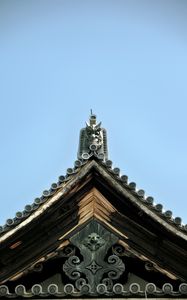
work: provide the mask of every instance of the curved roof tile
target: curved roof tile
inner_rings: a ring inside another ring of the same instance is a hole
[[[154,204],[154,198],[150,196],[146,197],[144,189],[136,189],[136,182],[128,182],[128,175],[120,175],[120,169],[116,167],[112,169],[112,161],[108,160],[104,161],[104,159],[94,154],[87,159],[75,160],[73,168],[68,168],[65,176],[63,175],[59,176],[57,183],[52,183],[49,190],[44,190],[41,197],[35,198],[32,204],[26,205],[23,211],[21,213],[20,211],[16,213],[14,218],[7,219],[6,224],[0,227],[0,236],[15,227],[28,217],[53,195],[57,191],[68,181],[79,172],[80,168],[82,168],[89,160],[94,158],[100,161],[101,164],[105,167],[107,171],[111,173],[114,178],[119,182],[135,196],[138,201],[140,201],[151,210],[153,211],[167,222],[171,224],[179,230],[187,233],[187,224],[185,225],[182,224],[182,219],[179,217],[172,217],[172,211],[168,210],[164,211],[162,204]]]

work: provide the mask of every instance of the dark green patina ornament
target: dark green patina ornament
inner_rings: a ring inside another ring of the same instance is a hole
[[[98,294],[99,285],[104,284],[111,287],[113,286],[115,280],[119,279],[125,270],[125,266],[123,262],[117,255],[113,254],[108,254],[109,249],[115,244],[117,243],[118,238],[110,232],[106,230],[103,226],[96,222],[92,221],[84,228],[79,232],[73,236],[70,240],[73,245],[80,250],[80,257],[73,255],[68,258],[65,262],[63,266],[63,270],[68,277],[70,279],[75,283],[75,287],[80,291],[84,285],[88,287],[89,293],[94,295]]]

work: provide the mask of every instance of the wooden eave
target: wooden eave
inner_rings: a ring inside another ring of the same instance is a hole
[[[31,215],[13,229],[3,235],[0,239],[0,262],[2,266],[0,273],[0,281],[5,282],[10,278],[14,277],[17,273],[23,272],[37,261],[49,254],[68,241],[69,237],[79,230],[93,218],[100,222],[119,237],[119,241],[124,244],[127,250],[138,255],[141,259],[148,260],[154,263],[161,272],[177,278],[183,280],[187,279],[187,235],[179,231],[165,221],[142,203],[109,172],[106,169],[102,164],[93,159],[87,162],[66,184]]]

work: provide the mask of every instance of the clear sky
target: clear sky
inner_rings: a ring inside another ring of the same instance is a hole
[[[180,216],[187,224],[187,133],[187,1],[179,0],[157,1],[129,0],[50,0],[0,0],[0,134],[1,138],[0,157],[0,184],[1,188],[0,211],[0,224],[3,225],[7,218],[13,217],[17,211],[23,210],[25,205],[33,202],[35,198],[42,195],[43,190],[48,189],[53,182],[57,182],[59,175],[65,175],[67,167],[72,167],[76,159],[80,127],[84,127],[91,108],[108,132],[109,157],[117,168],[121,168],[121,173],[129,176],[129,181],[135,181],[138,188],[144,189],[147,195],[153,196],[156,203],[162,203],[165,209],[173,210],[174,216]]]

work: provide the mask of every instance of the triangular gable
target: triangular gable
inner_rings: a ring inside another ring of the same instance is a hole
[[[153,278],[156,283],[152,282],[157,290],[161,293],[164,284],[172,284],[175,288],[179,288],[183,281],[181,274],[176,274],[176,270],[172,270],[169,265],[162,264],[159,260],[159,252],[163,253],[164,249],[157,247],[157,255],[153,255],[154,243],[158,244],[158,237],[154,234],[134,221],[131,221],[119,211],[94,187],[88,193],[77,196],[75,194],[67,200],[68,208],[66,211],[63,201],[59,198],[58,204],[61,200],[61,204],[58,208],[62,212],[64,208],[64,213],[59,220],[54,214],[53,228],[50,224],[49,220],[45,219],[42,229],[49,225],[47,238],[45,235],[47,230],[40,232],[40,226],[37,230],[37,224],[31,231],[29,242],[27,229],[23,235],[23,241],[20,245],[16,242],[18,247],[9,247],[10,256],[7,254],[10,266],[14,261],[15,257],[17,258],[17,268],[11,268],[8,277],[4,278],[1,284],[6,284],[8,279],[8,284],[12,289],[21,284],[25,286],[24,284],[28,285],[28,281],[34,285],[37,283],[32,280],[37,277],[31,272],[37,272],[40,265],[54,259],[58,259],[59,251],[69,251],[65,248],[71,244],[77,246],[78,240],[82,248],[81,242],[85,229],[88,225],[92,238],[97,233],[95,228],[102,228],[102,232],[106,231],[110,236],[109,240],[115,240],[110,246],[111,247],[117,244],[113,254],[119,252],[119,256],[125,257],[129,266],[132,270],[124,277],[136,278],[138,282],[134,282],[132,286],[127,282],[119,281],[111,283],[116,289],[121,288],[122,290],[126,288],[130,289],[140,283],[138,290],[144,288],[148,289],[149,277]],[[72,295],[76,296],[80,296],[83,291],[76,292],[76,286],[73,285]],[[88,295],[94,296],[96,292],[89,289]],[[96,261],[90,266],[97,269]],[[50,279],[44,277],[44,282],[50,282]],[[64,292],[61,296],[67,294],[66,287]],[[21,256],[25,256],[25,260],[21,261]],[[60,283],[58,279],[57,287],[60,288]],[[68,272],[64,266],[65,275]],[[27,297],[28,291],[23,294]],[[65,283],[61,282],[63,288]],[[29,271],[32,275],[27,275]],[[127,293],[132,293],[129,289]],[[103,262],[106,259],[104,255]],[[31,233],[35,234],[34,238]],[[42,241],[39,243],[38,238]],[[67,265],[66,261],[62,262]],[[172,254],[172,246],[170,250]],[[102,282],[99,283],[103,287]],[[29,246],[32,245],[32,250]],[[135,266],[138,266],[137,271]],[[179,270],[182,267],[178,266]],[[86,284],[85,289],[88,288]],[[67,282],[68,278],[64,281]]]

